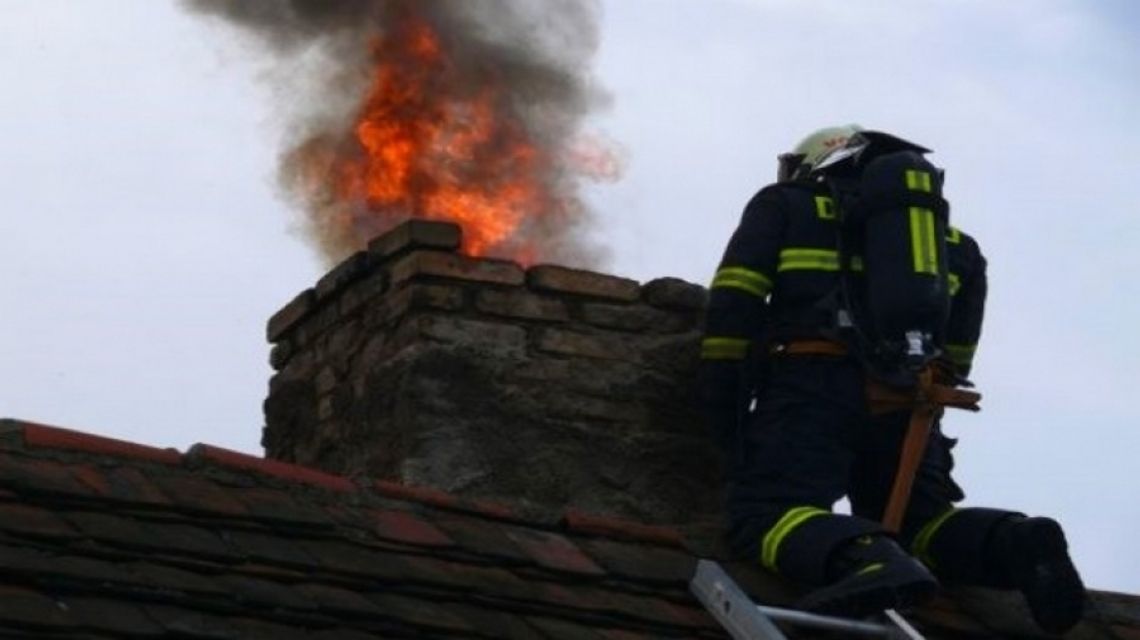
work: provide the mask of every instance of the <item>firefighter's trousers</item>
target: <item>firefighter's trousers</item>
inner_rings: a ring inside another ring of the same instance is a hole
[[[729,536],[735,551],[806,587],[826,584],[828,554],[856,537],[883,532],[880,522],[891,489],[910,416],[907,411],[872,417],[865,401],[865,379],[862,366],[850,358],[826,356],[786,356],[774,358],[764,384],[758,389],[754,408],[742,421],[735,436],[724,439],[727,446]],[[1016,513],[1003,510],[953,507],[965,495],[951,477],[953,440],[946,437],[936,425],[918,472],[899,541],[944,580],[1001,587],[1010,586],[1008,578],[987,552],[987,537],[994,525]],[[852,516],[832,514],[831,507],[845,495],[851,500]]]

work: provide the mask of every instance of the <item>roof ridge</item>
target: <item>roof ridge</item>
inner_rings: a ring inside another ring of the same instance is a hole
[[[487,500],[461,497],[433,487],[409,485],[390,480],[345,476],[294,463],[261,457],[204,443],[195,443],[184,453],[174,448],[161,448],[44,424],[6,418],[0,420],[0,436],[18,440],[25,450],[63,450],[181,467],[191,471],[206,466],[257,474],[289,483],[303,485],[342,495],[357,493],[377,495],[381,497],[528,527],[585,536],[646,543],[692,551],[692,547],[681,530],[663,525],[653,525],[610,515],[590,513],[569,505],[553,518],[529,518],[508,504]]]

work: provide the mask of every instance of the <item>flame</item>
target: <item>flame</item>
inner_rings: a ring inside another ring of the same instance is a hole
[[[536,257],[535,248],[521,239],[520,230],[531,220],[558,204],[545,179],[549,161],[520,118],[514,117],[510,103],[492,69],[461,69],[448,54],[446,43],[425,19],[410,12],[401,17],[375,42],[371,83],[346,145],[330,156],[326,146],[299,150],[308,155],[305,174],[322,176],[322,191],[333,200],[335,213],[327,213],[321,224],[334,226],[330,233],[341,238],[380,232],[409,217],[457,222],[464,230],[464,251],[472,255],[492,254],[531,263]]]

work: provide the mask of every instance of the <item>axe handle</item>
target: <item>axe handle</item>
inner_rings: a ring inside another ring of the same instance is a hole
[[[889,499],[883,518],[884,527],[892,533],[899,533],[910,498],[917,472],[926,448],[938,409],[932,404],[924,403],[913,409],[903,444],[898,467]]]

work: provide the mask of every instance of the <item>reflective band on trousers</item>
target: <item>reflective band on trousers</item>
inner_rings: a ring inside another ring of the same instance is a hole
[[[746,339],[722,337],[710,337],[702,340],[701,347],[701,358],[707,360],[742,360],[747,356],[750,340]]]
[[[767,533],[763,538],[761,552],[761,565],[772,571],[777,572],[776,564],[780,545],[788,535],[808,520],[818,516],[831,514],[830,512],[816,507],[805,506],[789,509]]]
[[[913,555],[921,561],[928,567],[933,568],[935,563],[929,552],[929,546],[934,536],[947,520],[959,511],[952,507],[944,513],[930,521],[918,532],[911,546]]]
[[[947,344],[945,349],[953,363],[960,365],[969,365],[972,361],[977,348],[977,344],[971,345]]]
[[[759,297],[766,297],[773,287],[771,280],[761,272],[739,267],[726,267],[717,271],[710,288],[735,288]]]
[[[938,255],[936,237],[936,228],[934,212],[928,209],[912,206],[909,210],[910,218],[910,229],[915,272],[938,275]]]

